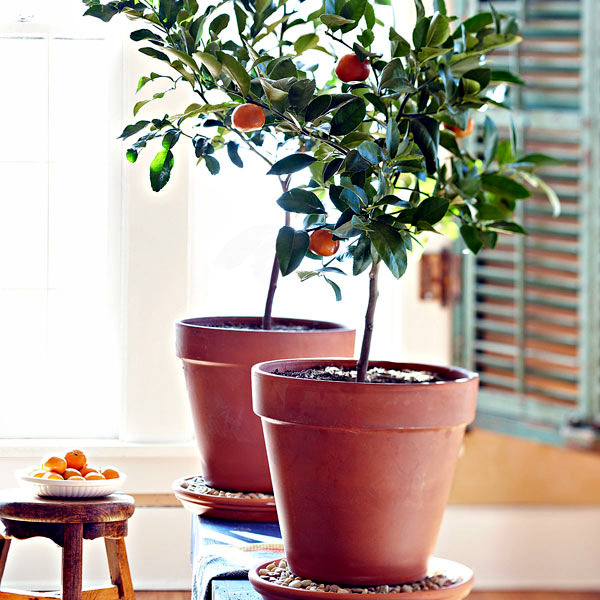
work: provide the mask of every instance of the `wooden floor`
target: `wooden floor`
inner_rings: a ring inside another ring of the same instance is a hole
[[[473,592],[468,598],[468,600],[600,600],[600,591],[596,592],[557,592],[533,591],[522,592],[518,591],[506,592],[496,591],[498,592]],[[136,593],[137,600],[190,600],[191,596],[191,591],[141,591]]]

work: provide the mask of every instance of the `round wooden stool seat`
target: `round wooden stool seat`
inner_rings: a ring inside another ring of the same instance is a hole
[[[47,537],[62,547],[62,600],[135,600],[124,540],[127,533],[128,519],[133,515],[135,507],[133,498],[122,493],[95,499],[61,499],[37,497],[24,490],[0,490],[0,583],[2,577],[12,539],[26,539],[34,537]],[[112,586],[108,588],[82,590],[82,539],[104,538]],[[55,597],[28,591],[22,592],[0,588],[0,600],[30,600]]]
[[[114,494],[104,498],[88,499],[58,499],[33,496],[25,490],[5,490],[0,492],[0,519],[11,519],[30,522],[53,523],[106,523],[126,520],[134,514],[135,507],[134,498],[123,494]]]

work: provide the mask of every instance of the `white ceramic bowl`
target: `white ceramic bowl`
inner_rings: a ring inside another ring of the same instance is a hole
[[[38,496],[62,498],[97,498],[107,496],[119,490],[123,485],[126,479],[126,475],[122,473],[120,477],[115,479],[82,481],[78,480],[72,481],[67,480],[45,479],[38,478],[27,475],[30,470],[24,471],[20,471],[16,473],[20,486],[30,490]]]

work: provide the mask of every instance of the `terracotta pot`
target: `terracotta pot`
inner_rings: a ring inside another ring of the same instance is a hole
[[[311,327],[303,330],[273,330],[222,328],[219,324],[234,323],[241,326],[258,326],[262,320],[258,317],[214,317],[187,319],[176,323],[176,353],[182,359],[202,466],[202,473],[208,485],[224,490],[272,492],[272,487],[260,419],[252,411],[250,370],[253,364],[266,360],[304,356],[333,356],[348,357],[353,355],[355,331],[334,323],[294,319],[274,319],[274,325],[283,324]]]
[[[308,380],[272,374],[276,371],[298,370],[317,365],[354,366],[351,360],[307,360],[274,361],[257,365],[253,369],[254,410],[262,419],[283,540],[290,567],[298,576],[315,580],[347,584],[375,585],[413,582],[423,578],[437,537],[465,428],[475,417],[478,375],[463,369],[404,363],[374,362],[373,366],[435,371],[452,380],[439,383],[401,384],[373,384]]]

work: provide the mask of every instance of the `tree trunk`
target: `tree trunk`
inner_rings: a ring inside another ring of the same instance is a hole
[[[369,297],[366,315],[365,316],[365,327],[362,342],[360,356],[357,365],[357,382],[365,382],[367,373],[374,321],[374,317],[378,294],[377,280],[378,276],[379,262],[373,261],[369,275]]]
[[[262,320],[262,329],[268,330],[272,329],[272,310],[279,277],[279,264],[276,254],[273,261],[273,262],[264,313]],[[280,180],[281,186],[284,194],[289,190],[290,176]],[[290,216],[287,211],[285,214],[285,225],[289,227],[290,221]]]

